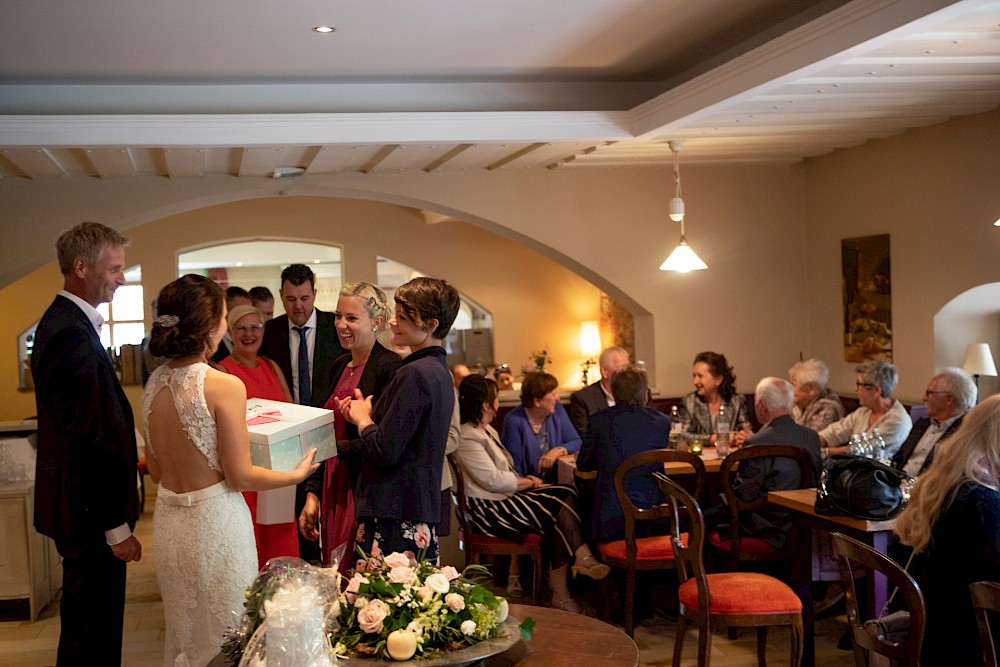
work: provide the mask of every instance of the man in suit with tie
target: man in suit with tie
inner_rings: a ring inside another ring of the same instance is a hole
[[[334,360],[344,352],[336,332],[334,315],[315,308],[315,274],[307,265],[293,264],[282,270],[279,296],[287,313],[266,322],[261,354],[277,363],[284,375],[296,403],[321,408],[333,390],[330,370]],[[319,546],[299,534],[300,556],[307,561],[320,560]],[[297,485],[295,516],[299,516],[305,501],[305,483]]]
[[[127,562],[140,560],[141,545],[131,532],[138,517],[137,456],[133,414],[99,334],[104,320],[95,307],[111,300],[118,286],[125,284],[124,248],[129,241],[113,229],[88,221],[62,234],[55,245],[64,285],[37,325],[32,357],[38,424],[34,525],[37,531],[53,538],[63,561],[63,590],[60,609],[61,625],[57,665],[101,664],[120,665]]]
[[[599,357],[599,367],[601,378],[599,382],[587,386],[573,394],[570,399],[569,415],[572,423],[581,436],[586,435],[589,425],[590,415],[615,405],[615,401],[611,389],[611,379],[615,372],[628,366],[630,362],[629,354],[623,347],[613,346],[604,350]]]
[[[960,426],[966,412],[974,406],[977,394],[975,383],[969,374],[959,368],[946,368],[928,383],[924,396],[928,411],[928,416],[918,420],[912,428],[907,438],[892,459],[892,466],[914,477],[924,472],[932,464],[934,453],[938,444],[953,434]]]

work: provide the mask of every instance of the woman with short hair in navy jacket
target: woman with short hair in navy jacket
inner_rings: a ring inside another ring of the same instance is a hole
[[[513,458],[515,471],[521,476],[535,475],[554,483],[556,475],[556,460],[561,456],[579,451],[582,441],[563,406],[559,402],[558,380],[552,375],[542,372],[528,373],[523,382],[520,397],[521,405],[507,414],[503,421],[501,439]]]

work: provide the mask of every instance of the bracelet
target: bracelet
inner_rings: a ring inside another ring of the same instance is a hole
[[[373,421],[369,419],[365,419],[357,425],[357,429],[359,434],[364,430],[370,425],[374,425]]]

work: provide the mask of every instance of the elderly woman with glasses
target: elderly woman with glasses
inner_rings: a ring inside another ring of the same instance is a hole
[[[274,361],[258,355],[263,339],[263,314],[258,308],[248,305],[236,306],[228,313],[227,322],[233,345],[232,354],[218,363],[217,368],[237,377],[245,384],[248,398],[257,398],[288,402],[292,402],[292,397],[283,375]],[[257,522],[259,495],[257,491],[244,491],[243,493],[252,516],[258,555],[258,564],[261,569],[269,559],[280,556],[299,556],[296,524],[293,515],[294,508],[289,504],[289,523],[261,524]]]
[[[823,456],[846,453],[848,443],[852,435],[864,433],[870,438],[876,428],[886,444],[886,454],[891,458],[901,446],[912,426],[911,418],[900,402],[891,396],[898,382],[898,372],[895,366],[885,361],[876,360],[863,363],[856,367],[857,376],[856,387],[860,405],[857,410],[819,431]]]

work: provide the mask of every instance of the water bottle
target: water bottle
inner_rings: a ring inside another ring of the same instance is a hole
[[[874,428],[872,432],[872,440],[874,441],[875,451],[875,456],[877,460],[885,464],[889,464],[889,458],[887,452],[887,447],[883,437],[879,432],[877,428]]]
[[[671,407],[670,419],[671,421],[669,436],[669,445],[671,449],[677,449],[683,434],[684,427],[681,420],[679,408],[676,404]]]
[[[716,451],[718,456],[723,457],[728,455],[730,450],[730,427],[726,413],[724,404],[720,404],[720,408],[716,420],[716,434],[717,438],[716,445]]]
[[[874,459],[875,448],[873,444],[869,439],[866,433],[860,434],[863,448],[863,456],[870,459]]]
[[[854,456],[863,456],[863,446],[861,440],[861,436],[857,434],[852,434],[850,438],[850,444],[848,445],[847,454]]]

